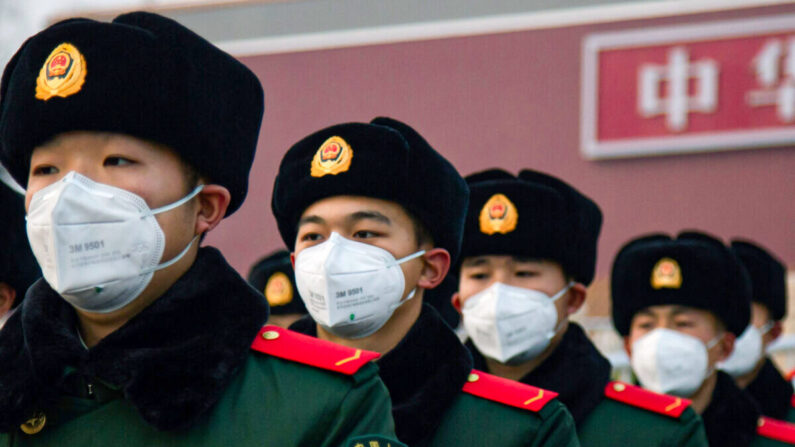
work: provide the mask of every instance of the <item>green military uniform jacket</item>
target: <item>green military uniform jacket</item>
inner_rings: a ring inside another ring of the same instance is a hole
[[[703,425],[698,415],[690,407],[686,400],[649,392],[628,384],[610,382],[610,364],[598,351],[580,327],[571,322],[559,345],[543,363],[522,378],[520,382],[559,392],[559,398],[570,410],[575,420],[580,441],[584,447],[633,446],[680,446],[705,447],[707,443]],[[473,354],[476,367],[487,369],[485,358],[479,353],[473,343],[468,342],[467,346]]]
[[[75,312],[42,279],[33,286],[22,307],[0,333],[0,446],[159,446],[341,446],[354,445],[355,436],[383,436],[395,440],[389,398],[371,359],[378,355],[354,350],[272,328],[260,329],[267,316],[266,302],[227,265],[217,250],[203,248],[191,269],[162,297],[91,349],[86,349],[79,339]]]
[[[396,430],[399,440],[413,447],[432,446],[448,447],[486,446],[579,446],[572,417],[562,404],[555,399],[555,393],[493,376],[489,374],[473,370],[471,357],[452,330],[442,321],[438,313],[430,306],[425,304],[418,319],[401,342],[377,361],[380,375],[390,393]],[[316,336],[316,324],[308,317],[295,323],[291,328],[303,333]]]

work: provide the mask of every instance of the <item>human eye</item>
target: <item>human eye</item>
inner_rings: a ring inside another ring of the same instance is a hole
[[[121,166],[130,165],[136,162],[126,157],[118,156],[109,156],[104,159],[103,166]]]
[[[373,231],[367,230],[359,230],[354,233],[353,236],[356,239],[369,239],[380,236],[381,234]]]
[[[313,242],[317,241],[322,240],[323,236],[322,234],[314,232],[309,232],[302,234],[299,238],[300,241],[305,242]]]
[[[37,176],[43,176],[57,174],[59,171],[57,167],[50,165],[39,165],[34,167],[32,171],[32,175]]]
[[[520,269],[515,272],[515,276],[523,278],[531,278],[537,276],[538,276],[538,272],[534,271],[535,270],[524,269]]]
[[[677,318],[674,322],[674,326],[677,328],[692,328],[696,325],[695,324],[691,319],[687,318]]]

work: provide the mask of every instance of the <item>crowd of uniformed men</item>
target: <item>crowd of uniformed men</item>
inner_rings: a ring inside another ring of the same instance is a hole
[[[611,365],[570,317],[583,305],[594,271],[602,214],[597,203],[561,179],[536,171],[486,170],[464,177],[412,127],[391,117],[336,125],[310,133],[287,150],[280,164],[272,195],[272,210],[286,248],[256,263],[245,282],[213,247],[200,247],[201,238],[243,203],[264,109],[264,95],[257,77],[244,65],[172,20],[149,13],[129,13],[106,24],[82,18],[59,22],[27,40],[5,68],[0,87],[0,211],[0,446],[403,446],[707,446],[789,445],[795,443],[793,388],[764,352],[781,333],[786,310],[785,268],[771,252],[748,240],[724,241],[699,231],[645,235],[626,242],[612,263],[612,317],[630,358],[636,383],[611,382]],[[25,187],[24,195],[12,189],[13,180]]]

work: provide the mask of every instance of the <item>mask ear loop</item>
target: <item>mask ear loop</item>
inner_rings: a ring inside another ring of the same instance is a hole
[[[759,332],[761,336],[763,336],[767,334],[774,327],[776,322],[771,320],[760,328],[759,327]]]
[[[705,344],[705,349],[708,357],[710,349],[716,346],[722,337],[722,335],[717,335],[712,339]],[[709,377],[715,372],[717,368],[717,363],[710,368],[705,372],[704,380]]]
[[[550,301],[553,303],[559,299],[567,292],[572,288],[575,283],[576,282],[572,280],[562,289],[552,297]],[[561,320],[550,333],[547,334],[548,339],[552,339],[562,328],[564,325],[565,319],[561,319]]]
[[[399,265],[410,260],[417,258],[425,254],[426,252],[424,249],[399,259],[395,261],[395,265]],[[417,288],[415,287],[408,295],[405,299],[398,302],[390,306],[390,309],[392,312],[410,300],[415,296]]]
[[[172,210],[186,203],[200,193],[203,189],[204,185],[202,184],[194,188],[189,194],[182,198],[170,204],[151,210],[151,214],[155,215]],[[147,216],[142,216],[143,219]]]

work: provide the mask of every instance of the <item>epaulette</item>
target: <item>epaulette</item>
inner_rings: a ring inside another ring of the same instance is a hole
[[[353,375],[364,365],[380,356],[379,353],[343,346],[275,326],[269,325],[261,329],[251,346],[253,350],[288,360],[348,375]]]
[[[757,426],[757,434],[763,437],[791,444],[795,444],[795,424],[763,416],[759,418]]]
[[[795,377],[795,369],[793,369],[786,374],[785,377],[787,381],[792,381],[793,377]]]
[[[605,388],[605,396],[611,399],[633,406],[668,416],[676,418],[680,417],[684,410],[690,406],[691,402],[690,400],[674,396],[656,393],[642,388],[638,386],[628,384],[621,382],[609,382]]]
[[[511,406],[536,412],[540,411],[547,403],[557,397],[558,393],[553,392],[496,376],[477,370],[472,370],[462,390],[469,394]]]

